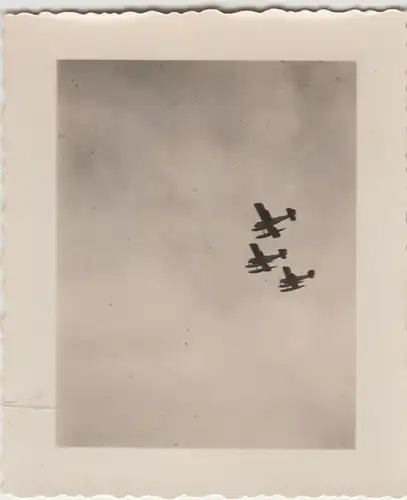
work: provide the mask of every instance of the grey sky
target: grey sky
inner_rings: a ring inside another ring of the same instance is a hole
[[[101,446],[338,448],[354,446],[355,349],[355,213],[356,204],[355,145],[356,67],[353,63],[254,62],[66,61],[59,64],[58,243],[59,247],[58,440],[63,445]],[[297,208],[298,221],[286,224],[280,240],[259,240],[265,254],[287,247],[288,263],[296,273],[315,268],[317,275],[305,288],[293,293],[279,294],[280,267],[269,273],[250,275],[245,268],[256,215],[252,203],[261,200],[274,215],[284,214],[286,206]]]

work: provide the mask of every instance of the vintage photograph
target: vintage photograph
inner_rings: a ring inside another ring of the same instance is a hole
[[[219,496],[233,498],[281,495],[288,498],[330,496],[402,497],[407,493],[406,246],[406,13],[393,10],[384,12],[287,12],[280,10],[226,14],[210,9],[204,12],[95,14],[59,13],[5,15],[4,33],[4,204],[3,211],[4,249],[2,258],[5,313],[2,322],[3,362],[2,492],[23,498],[68,496],[151,497],[167,498]]]
[[[62,447],[77,446],[94,447],[352,449],[355,445],[356,294],[355,279],[356,241],[356,70],[355,62],[281,61],[125,61],[65,60],[58,63],[57,229],[57,444]]]

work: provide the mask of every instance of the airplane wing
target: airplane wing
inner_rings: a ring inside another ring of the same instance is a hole
[[[259,216],[262,221],[269,220],[271,217],[269,212],[267,211],[262,203],[255,203],[254,206]]]
[[[266,224],[266,228],[268,233],[275,238],[281,237],[280,236],[280,232],[274,225],[270,223],[271,224]]]
[[[256,259],[259,259],[260,261],[264,259],[264,256],[260,249],[258,245],[256,244],[251,243],[250,246],[251,249]]]
[[[283,266],[283,271],[286,279],[288,279],[294,276],[292,272],[291,271],[290,267],[286,266]]]

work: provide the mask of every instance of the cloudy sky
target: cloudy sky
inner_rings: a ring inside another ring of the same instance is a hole
[[[103,446],[257,448],[345,448],[354,446],[355,363],[355,255],[356,163],[355,144],[356,67],[351,63],[302,62],[66,61],[59,63],[58,88],[58,280],[58,442],[65,446]],[[297,208],[298,221],[286,223],[280,240],[259,240],[265,254],[287,248],[287,263],[297,274],[315,268],[317,277],[297,292],[279,293],[280,266],[270,273],[248,274],[245,268],[254,236],[250,230],[257,218],[252,203],[262,201],[274,216],[284,214],[286,207]]]

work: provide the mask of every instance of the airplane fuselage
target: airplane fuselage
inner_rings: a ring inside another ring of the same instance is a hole
[[[303,280],[308,278],[309,277],[306,273],[305,275],[298,275],[297,274],[296,279],[298,282],[302,282]]]
[[[306,275],[300,275],[298,276],[294,275],[291,277],[285,278],[280,280],[281,285],[288,286],[295,286],[302,283],[307,277]]]
[[[271,226],[274,226],[279,223],[287,219],[288,219],[288,215],[284,215],[286,216],[281,216],[273,218],[273,217],[255,223],[254,227],[259,230],[266,229]]]
[[[272,269],[268,264],[269,261],[263,261],[255,260],[251,259],[246,267],[249,268],[261,268],[268,271]]]
[[[258,265],[263,265],[263,263],[268,263],[273,261],[279,257],[279,255],[274,256],[272,255],[268,255],[270,256],[263,255],[265,256],[261,259],[254,257],[250,259],[249,260],[249,264]]]

